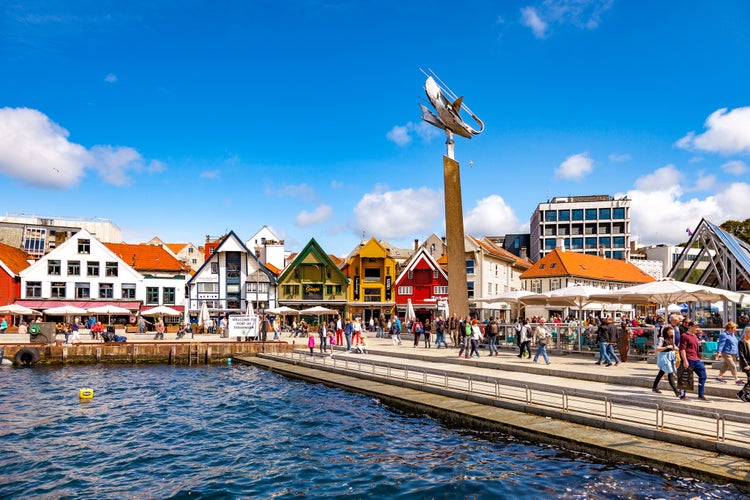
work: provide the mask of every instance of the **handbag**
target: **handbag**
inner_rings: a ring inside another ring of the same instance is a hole
[[[685,368],[681,365],[677,371],[678,384],[678,388],[684,390],[694,390],[694,378],[693,374],[694,372],[692,367]]]

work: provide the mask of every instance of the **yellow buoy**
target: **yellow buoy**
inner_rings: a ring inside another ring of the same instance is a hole
[[[79,398],[83,400],[93,399],[94,395],[94,390],[90,388],[82,388],[84,389],[79,389]]]

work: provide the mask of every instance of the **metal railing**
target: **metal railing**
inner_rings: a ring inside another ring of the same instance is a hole
[[[325,369],[340,370],[380,377],[387,381],[391,380],[419,384],[421,388],[445,390],[555,410],[567,414],[585,415],[603,420],[622,422],[644,429],[654,429],[688,437],[723,443],[745,450],[744,455],[750,457],[750,448],[748,444],[748,428],[750,417],[739,412],[726,412],[697,409],[678,404],[672,404],[606,395],[597,392],[577,390],[571,391],[557,386],[503,379],[488,375],[469,374],[427,367],[416,367],[401,363],[363,358],[352,359],[348,356],[320,356],[298,351],[292,351],[277,355],[294,363]]]

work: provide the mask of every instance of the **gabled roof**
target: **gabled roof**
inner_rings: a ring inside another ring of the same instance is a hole
[[[268,265],[263,265],[259,260],[238,237],[233,231],[231,231],[216,241],[216,247],[214,251],[204,262],[188,281],[188,285],[192,283],[194,279],[198,278],[204,269],[211,265],[212,262],[217,259],[219,254],[225,251],[239,251],[245,254],[256,262],[259,270],[268,276],[272,283],[276,280],[278,274],[271,270]]]
[[[29,260],[31,257],[24,251],[14,247],[1,243],[0,244],[0,264],[6,271],[9,275],[14,276],[18,275],[21,271],[30,265]]]
[[[188,244],[189,243],[168,243],[166,244],[165,244],[168,249],[172,251],[175,255],[177,254],[185,248]]]
[[[555,249],[538,261],[529,269],[520,275],[520,279],[564,277],[577,277],[592,280],[627,283],[642,283],[654,281],[652,277],[631,263],[616,259],[606,259],[601,257],[575,252],[567,252]]]
[[[145,244],[109,243],[104,243],[105,246],[131,267],[139,272],[152,271],[177,272],[189,272],[192,270],[177,259],[169,252],[161,246]]]
[[[467,235],[475,244],[483,249],[489,254],[502,259],[511,261],[515,265],[523,268],[528,269],[532,266],[531,262],[525,259],[519,257],[498,245],[487,238],[478,239],[472,236]]]
[[[336,258],[324,252],[322,248],[317,242],[315,238],[311,238],[307,245],[303,248],[287,266],[279,278],[280,282],[284,281],[289,273],[303,261],[312,253],[320,262],[325,264],[326,266],[334,268],[333,270],[338,273],[343,280],[348,279],[339,268],[339,266],[335,260]]]
[[[684,250],[675,262],[669,273],[670,277],[699,284],[712,286],[736,291],[750,289],[750,245],[714,224],[705,219],[701,220],[685,246]],[[696,246],[700,249],[688,267],[687,258],[689,251]],[[705,267],[701,268],[700,263],[705,263]]]
[[[437,270],[447,281],[448,278],[447,273],[430,254],[424,246],[421,246],[414,254],[411,259],[409,259],[396,279],[395,283],[400,283],[402,279],[408,272],[413,270],[422,261],[426,262],[429,268],[433,270]]]

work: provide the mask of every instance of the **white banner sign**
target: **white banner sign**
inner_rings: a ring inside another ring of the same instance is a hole
[[[258,320],[257,316],[233,315],[228,316],[228,337],[251,337],[258,338],[258,330],[257,328]]]

